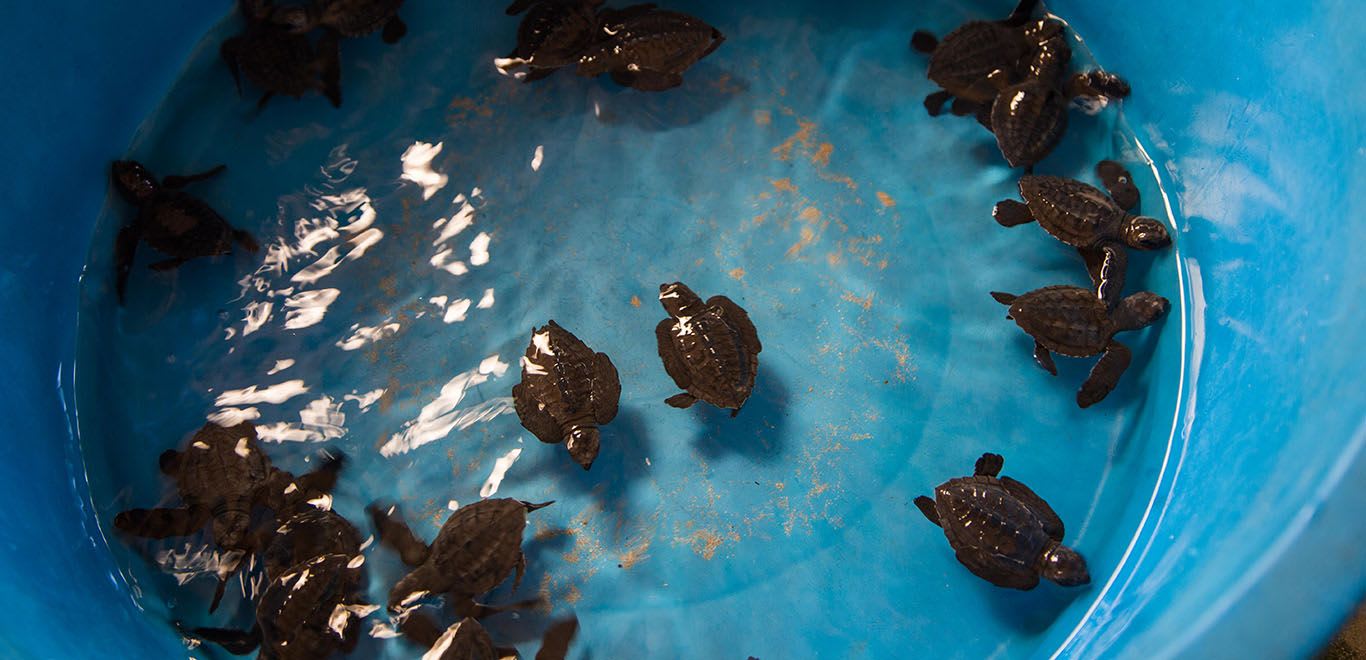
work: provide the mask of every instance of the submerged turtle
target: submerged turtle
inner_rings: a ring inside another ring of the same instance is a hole
[[[240,95],[242,76],[265,92],[256,105],[260,109],[277,93],[299,98],[312,91],[321,92],[336,108],[341,105],[339,36],[331,30],[315,43],[307,34],[296,33],[291,27],[269,20],[269,10],[265,3],[242,0],[241,5],[247,24],[243,32],[226,40],[220,48],[220,54],[228,66]]]
[[[1073,99],[1083,96],[1100,99],[1119,99],[1129,96],[1130,90],[1128,83],[1117,76],[1101,71],[1078,73],[1069,78],[1066,73],[1072,54],[1061,25],[1057,24],[1041,35],[1024,80],[1012,80],[1011,72],[1002,70],[992,73],[987,80],[999,90],[990,108],[989,128],[996,136],[999,149],[1010,166],[1031,168],[1049,154],[1061,140],[1067,125],[1068,109]]]
[[[1078,287],[1061,285],[1042,288],[1019,296],[997,292],[991,294],[996,301],[1009,306],[1008,316],[1035,339],[1034,357],[1039,366],[1055,376],[1057,372],[1050,351],[1073,357],[1085,357],[1102,354],[1078,392],[1075,400],[1082,409],[1102,400],[1112,391],[1131,360],[1131,350],[1114,339],[1115,333],[1143,328],[1159,319],[1169,308],[1168,300],[1151,292],[1141,292],[1125,297],[1112,311],[1091,291]]]
[[[1025,485],[1009,477],[996,478],[1003,465],[1003,457],[988,452],[977,459],[973,476],[953,479],[935,488],[935,498],[918,496],[914,503],[930,521],[941,527],[959,561],[973,573],[997,586],[1025,590],[1035,588],[1041,576],[1063,586],[1080,586],[1091,582],[1085,559],[1074,550],[1061,544],[1065,529],[1060,518],[1046,502]]]
[[[422,660],[497,660],[510,657],[518,657],[515,648],[497,647],[489,634],[474,617],[466,617],[442,631],[430,618],[415,612],[407,616],[400,625],[403,635],[427,650]],[[541,647],[535,656],[536,660],[563,660],[567,656],[568,648],[578,630],[578,619],[572,615],[550,625],[543,636]]]
[[[546,326],[533,330],[531,341],[522,360],[522,381],[512,389],[516,411],[523,425],[543,442],[551,444],[564,443],[569,453],[585,470],[589,469],[599,452],[600,440],[599,425],[607,424],[616,416],[621,389],[617,371],[606,353],[596,353],[574,335],[551,320]]]
[[[132,222],[121,229],[116,240],[116,289],[120,304],[124,301],[127,283],[139,242],[145,240],[150,246],[172,258],[151,264],[151,269],[160,271],[174,269],[190,259],[230,253],[234,240],[252,253],[258,249],[257,242],[248,232],[234,228],[205,202],[181,190],[186,185],[216,176],[227,168],[221,165],[202,173],[185,176],[168,176],[160,182],[144,165],[132,160],[119,160],[112,163],[111,176],[114,187],[127,202],[137,207],[139,211]]]
[[[594,77],[607,72],[617,84],[645,91],[662,91],[681,85],[683,72],[718,48],[725,39],[719,30],[693,16],[659,9],[652,4],[640,4],[617,10],[605,10],[598,13],[599,30],[597,42],[580,57],[577,71],[580,76]]]
[[[762,349],[755,327],[741,307],[725,296],[714,296],[704,303],[696,293],[680,282],[661,285],[659,299],[669,316],[656,326],[658,352],[666,370],[678,387],[686,391],[665,400],[668,405],[685,409],[700,399],[720,408],[732,410],[732,417],[738,414],[753,390],[758,366],[758,356]]]
[[[360,554],[361,539],[359,531],[349,520],[329,509],[309,505],[301,507],[274,530],[271,539],[264,552],[264,564],[267,576],[273,580],[289,568],[315,557],[331,554],[337,554],[353,556]]]
[[[1025,175],[1018,183],[1023,202],[1005,199],[996,205],[993,214],[999,224],[1010,227],[1037,220],[1048,233],[1064,243],[1077,248],[1085,260],[1098,296],[1111,307],[1118,303],[1123,291],[1127,261],[1125,246],[1143,250],[1153,250],[1170,246],[1171,238],[1163,224],[1154,218],[1131,214],[1139,202],[1139,194],[1130,174],[1123,166],[1113,161],[1105,160],[1096,165],[1096,173],[1108,193],[1077,180],[1050,176]]]
[[[380,609],[378,605],[366,604],[362,598],[364,555],[324,554],[309,559],[291,567],[273,580],[263,593],[256,609],[257,624],[249,631],[209,628],[199,628],[192,631],[196,636],[217,643],[235,655],[243,655],[260,646],[259,658],[277,660],[311,660],[353,651],[359,641],[359,627],[350,624]]]
[[[527,513],[554,503],[534,504],[512,499],[501,498],[481,501],[461,507],[450,515],[430,547],[415,536],[395,508],[372,505],[367,508],[381,541],[398,552],[402,561],[414,569],[392,588],[388,604],[391,611],[401,611],[428,594],[450,594],[458,614],[476,616],[498,609],[475,604],[474,600],[500,584],[515,570],[518,585],[525,570],[525,559],[521,547]]]
[[[245,554],[256,550],[256,542],[249,530],[254,507],[261,506],[281,511],[294,499],[304,500],[331,491],[345,457],[339,456],[328,460],[313,472],[298,477],[274,467],[260,447],[255,427],[249,421],[230,427],[208,423],[198,431],[184,451],[168,450],[160,456],[161,471],[174,479],[183,505],[177,508],[131,509],[118,513],[113,521],[116,529],[133,536],[158,539],[191,535],[211,522],[213,541],[222,550]],[[228,575],[220,575],[220,582],[210,609],[215,609],[222,594]],[[228,574],[236,570],[235,563]]]
[[[515,0],[507,9],[507,15],[517,15],[526,12],[518,28],[516,48],[505,58],[494,61],[505,72],[518,65],[526,65],[529,70],[522,78],[525,83],[541,79],[564,67],[576,64],[597,36],[598,21],[595,10],[604,0]]]
[[[946,102],[955,100],[956,114],[962,114],[963,103],[990,105],[998,90],[986,80],[993,71],[1002,70],[1013,72],[1022,70],[1032,56],[1032,48],[1029,17],[1039,0],[1023,0],[1006,19],[997,21],[969,21],[947,34],[942,41],[923,29],[914,33],[911,44],[915,50],[931,55],[926,76],[943,89],[926,97],[925,106],[931,116],[938,116]]]
[[[275,8],[271,15],[272,22],[287,26],[296,34],[306,33],[320,26],[336,32],[345,37],[363,37],[382,29],[382,38],[385,43],[395,44],[407,33],[407,26],[397,14],[405,0],[311,0],[307,3]]]

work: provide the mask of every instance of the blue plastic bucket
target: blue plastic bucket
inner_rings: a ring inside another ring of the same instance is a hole
[[[1366,591],[1366,567],[1360,548],[1366,520],[1366,392],[1360,348],[1366,308],[1360,301],[1366,262],[1354,247],[1366,239],[1362,113],[1366,84],[1361,68],[1366,24],[1359,6],[1345,2],[1241,4],[1234,14],[1218,3],[1093,3],[1059,0],[1050,8],[1068,19],[1102,62],[1120,62],[1138,94],[1126,102],[1125,114],[1162,169],[1190,279],[1187,352],[1174,428],[1142,510],[1141,523],[1114,573],[1097,582],[1080,622],[1058,623],[1043,636],[1037,655],[1073,657],[1284,657],[1312,653]],[[0,46],[6,107],[0,179],[8,192],[2,221],[10,247],[0,266],[0,349],[4,461],[0,465],[0,593],[9,613],[0,624],[0,655],[7,657],[179,657],[185,651],[174,631],[143,617],[117,574],[92,515],[79,449],[71,434],[70,408],[77,284],[93,223],[104,197],[107,161],[122,152],[137,125],[164,93],[186,54],[225,6],[134,1],[12,6]]]

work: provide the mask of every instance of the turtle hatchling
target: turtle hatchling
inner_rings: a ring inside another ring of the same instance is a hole
[[[1152,292],[1140,292],[1124,298],[1111,310],[1093,292],[1079,287],[1058,285],[1046,287],[1018,296],[997,292],[991,294],[999,303],[1010,306],[1007,318],[1013,319],[1024,331],[1035,339],[1034,356],[1039,366],[1055,376],[1057,372],[1050,352],[1073,357],[1086,357],[1102,354],[1075,397],[1079,407],[1086,408],[1104,399],[1114,388],[1131,361],[1131,351],[1113,338],[1120,331],[1136,330],[1152,324],[1169,309],[1168,300]]]
[[[570,456],[587,471],[599,453],[600,441],[599,426],[608,423],[616,416],[621,389],[617,371],[606,353],[596,353],[574,335],[551,320],[548,324],[532,331],[531,341],[521,362],[523,380],[512,389],[516,411],[524,427],[546,444],[564,443]]]
[[[289,25],[283,25],[272,20],[269,4],[251,0],[243,0],[239,3],[247,23],[243,32],[224,41],[219,52],[230,71],[240,95],[243,77],[264,92],[256,105],[259,110],[275,95],[282,94],[298,98],[315,91],[322,93],[335,108],[341,105],[339,34],[330,30],[315,43],[307,34],[296,33]]]
[[[999,91],[988,82],[988,76],[996,70],[1021,71],[1032,56],[1029,17],[1039,0],[1022,0],[1008,18],[998,21],[969,21],[950,32],[941,41],[923,29],[914,33],[911,44],[915,50],[931,55],[926,77],[943,89],[926,97],[925,106],[931,116],[939,116],[945,102],[954,101],[960,115],[966,104],[985,104],[988,108]]]
[[[497,609],[478,605],[474,601],[503,582],[515,570],[518,585],[525,570],[525,558],[522,552],[522,540],[528,513],[553,503],[533,504],[512,499],[501,498],[484,500],[463,506],[451,514],[430,546],[415,536],[395,508],[374,504],[367,508],[382,543],[394,549],[412,570],[391,589],[388,606],[391,611],[402,612],[427,595],[449,595],[457,613],[466,616],[477,616]]]
[[[1119,163],[1107,160],[1097,164],[1096,173],[1108,193],[1077,180],[1050,176],[1026,175],[1019,180],[1019,189],[1024,202],[1005,200],[996,204],[993,214],[999,224],[1009,227],[1036,221],[1050,234],[1064,243],[1078,249],[1086,263],[1098,296],[1112,308],[1122,297],[1127,261],[1125,246],[1145,251],[1168,247],[1172,239],[1163,224],[1154,218],[1131,214],[1139,202],[1139,194],[1129,172]]]
[[[643,91],[663,91],[683,84],[682,73],[718,48],[726,40],[721,32],[698,18],[685,14],[658,9],[652,4],[640,4],[617,10],[603,10],[598,13],[599,30],[594,45],[585,51],[579,60],[577,74],[592,78],[607,72],[620,85]]]
[[[407,26],[397,14],[405,0],[311,0],[303,4],[277,7],[271,14],[271,21],[290,27],[292,32],[302,34],[320,26],[332,30],[345,37],[356,38],[365,36],[382,29],[382,41],[391,44],[397,43],[407,32]]]
[[[505,58],[495,59],[495,65],[506,74],[521,65],[525,65],[529,71],[514,74],[525,82],[541,79],[564,67],[577,64],[584,52],[596,40],[598,25],[596,10],[604,0],[515,0],[507,9],[507,15],[525,14],[518,27],[516,48]]]
[[[762,346],[754,326],[744,309],[725,296],[715,295],[704,303],[698,295],[681,282],[660,285],[659,300],[669,316],[656,326],[658,352],[667,372],[683,392],[664,401],[672,407],[687,408],[700,399],[722,409],[730,409],[733,417],[738,414],[753,390]]]
[[[1061,519],[1045,501],[1025,485],[1009,477],[998,477],[1004,461],[998,454],[986,453],[977,460],[973,476],[952,479],[937,487],[932,498],[921,495],[915,499],[916,506],[933,523],[941,527],[959,561],[973,573],[997,586],[1025,590],[1033,589],[1042,577],[1064,586],[1080,586],[1091,582],[1085,559],[1074,550],[1062,544],[1064,529]]]
[[[401,623],[401,630],[405,637],[427,650],[422,660],[496,660],[519,657],[515,648],[497,647],[489,634],[474,617],[466,617],[442,631],[430,618],[415,612],[408,615]],[[573,615],[550,624],[543,636],[541,646],[535,656],[536,660],[564,660],[578,629],[578,619]]]
[[[159,182],[149,169],[140,163],[132,160],[113,161],[111,172],[113,186],[128,203],[137,207],[138,211],[132,222],[121,229],[116,240],[115,260],[116,272],[116,290],[120,303],[124,302],[127,283],[139,243],[145,240],[151,247],[171,258],[151,264],[153,270],[162,271],[175,269],[189,259],[229,254],[235,241],[251,252],[258,250],[258,244],[248,232],[234,228],[204,201],[181,190],[185,185],[214,177],[227,169],[221,165],[202,173],[185,176],[168,176]]]
[[[279,576],[287,569],[314,557],[328,554],[359,555],[362,542],[359,532],[350,521],[330,509],[306,504],[300,507],[272,532],[270,543],[265,544],[264,563],[267,577],[272,579]]]

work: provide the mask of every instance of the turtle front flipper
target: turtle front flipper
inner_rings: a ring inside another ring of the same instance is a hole
[[[1139,205],[1140,195],[1129,171],[1120,164],[1111,160],[1101,160],[1096,167],[1096,175],[1114,202],[1127,212],[1131,212]]]
[[[1057,370],[1049,349],[1036,339],[1033,354],[1035,360],[1038,365],[1053,376],[1057,376]]]
[[[997,477],[1003,467],[1004,460],[1002,456],[998,454],[988,452],[981,455],[974,464],[974,476],[978,476]]]
[[[217,628],[195,628],[190,631],[194,636],[218,645],[234,655],[246,655],[260,646],[261,642],[261,632],[259,626],[254,626],[251,630],[245,631]]]
[[[1032,511],[1039,520],[1045,532],[1055,541],[1061,542],[1065,529],[1063,523],[1057,513],[1039,496],[1024,484],[1009,477],[1001,477],[1000,481],[1003,487],[1012,495]]]
[[[189,175],[172,175],[166,176],[163,180],[163,186],[172,189],[179,189],[184,187],[189,184],[209,179],[218,175],[227,169],[225,165],[220,165],[200,173]]]
[[[141,239],[141,234],[136,225],[129,225],[120,230],[116,240],[114,261],[115,265],[115,286],[118,300],[121,305],[125,302],[127,283],[136,254],[136,250]]]
[[[335,488],[341,470],[347,462],[346,454],[338,450],[333,449],[327,454],[319,467],[292,480],[297,487],[300,494],[309,498],[329,493]]]
[[[384,25],[381,36],[384,43],[389,44],[395,44],[406,35],[408,29],[405,22],[399,17],[395,15]]]
[[[1121,300],[1127,266],[1127,253],[1123,246],[1113,242],[1109,242],[1093,248],[1077,248],[1085,263],[1097,296],[1109,309],[1113,309]]]
[[[617,414],[621,392],[621,387],[618,372],[608,356],[603,353],[596,353],[594,361],[594,372],[590,394],[595,421],[601,425],[611,422]]]
[[[918,30],[913,33],[910,44],[915,51],[926,54],[931,54],[937,49],[939,42],[937,38],[930,32],[923,30]]]
[[[673,318],[665,318],[656,326],[657,350],[667,372],[679,389],[687,390],[691,385],[691,378],[679,355],[673,340],[673,327],[676,322]]]
[[[576,636],[579,628],[579,623],[577,617],[571,614],[568,618],[562,619],[551,624],[544,633],[540,647],[535,656],[535,660],[563,660],[568,656],[569,647]]]
[[[919,496],[914,499],[915,505],[928,520],[937,526],[942,526],[938,514],[934,500],[926,496]]]
[[[1027,205],[1017,200],[1003,200],[996,204],[993,210],[993,217],[1002,227],[1011,227],[1036,221]]]
[[[138,537],[156,539],[187,536],[204,527],[211,517],[211,511],[205,507],[185,508],[132,509],[118,513],[114,520],[115,527],[121,531]]]
[[[1097,70],[1074,74],[1067,83],[1067,93],[1072,98],[1083,96],[1096,97],[1105,97],[1113,99],[1122,99],[1128,97],[1131,92],[1131,87],[1124,79],[1116,75],[1102,71]]]
[[[1076,398],[1079,407],[1086,408],[1104,399],[1116,386],[1120,377],[1130,364],[1131,358],[1131,351],[1121,343],[1111,340],[1101,358],[1092,369],[1088,378],[1081,387]]]
[[[943,106],[954,98],[950,92],[944,90],[940,90],[926,96],[923,102],[924,106],[931,117],[939,117],[943,112]]]
[[[425,563],[430,553],[428,545],[415,536],[396,507],[383,508],[376,504],[371,504],[367,509],[381,543],[388,546],[398,552],[402,561],[408,566],[416,567]]]

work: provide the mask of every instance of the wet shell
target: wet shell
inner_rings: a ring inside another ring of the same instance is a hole
[[[446,629],[427,653],[423,655],[423,660],[499,660],[499,655],[491,637],[477,620],[468,617]]]
[[[629,8],[620,12],[603,12],[601,34],[604,38],[580,58],[578,71],[582,76],[594,76],[611,71],[645,70],[667,74],[680,74],[718,47],[725,38],[718,30],[697,18],[676,12]]]
[[[288,570],[274,580],[262,595],[257,610],[264,656],[267,648],[280,660],[325,658],[338,651],[348,652],[356,647],[360,625],[351,619],[350,612],[337,610],[353,603],[361,581],[361,569],[354,556],[343,554],[330,554],[313,558]],[[356,606],[364,611],[365,606]]]
[[[514,499],[489,499],[461,507],[449,517],[431,546],[427,561],[395,587],[390,599],[400,601],[414,593],[424,590],[432,594],[457,593],[472,597],[482,595],[502,583],[523,561],[521,545],[527,518],[524,504]]]
[[[1103,351],[1117,330],[1104,303],[1099,300],[1093,291],[1072,286],[1050,286],[1027,293],[1016,298],[1009,306],[1009,315],[1021,328],[1051,351],[1073,357],[1086,357]]]
[[[986,476],[973,476],[954,479],[936,488],[935,505],[944,534],[961,562],[979,576],[1001,585],[1024,589],[1033,588],[1039,581],[1037,567],[1039,558],[1051,540],[1039,519],[1031,509],[1006,490],[998,479]]]
[[[254,425],[247,423],[225,428],[209,422],[196,433],[188,446],[178,454],[178,468],[175,473],[177,489],[187,505],[213,507],[218,501],[229,500],[250,501],[257,490],[267,482],[273,471],[270,461],[261,448]]]
[[[381,28],[396,15],[403,4],[403,0],[330,0],[323,11],[320,22],[347,37],[359,37],[367,35]]]
[[[332,511],[307,506],[280,525],[264,554],[264,560],[267,576],[273,579],[289,568],[315,557],[330,554],[353,556],[359,554],[361,541],[359,531],[345,518]]]
[[[683,309],[660,322],[656,329],[658,351],[668,372],[678,386],[690,395],[719,407],[738,411],[752,393],[758,368],[758,355],[763,349],[754,327],[743,308],[724,296],[715,296],[703,303],[693,291],[680,283],[662,286],[661,303],[668,296],[676,296],[682,301]]]
[[[163,190],[157,192],[142,205],[139,212],[138,221],[143,240],[156,250],[174,257],[189,258],[220,255],[231,252],[233,239],[233,227],[207,204],[194,196],[180,191]]]
[[[946,35],[931,55],[927,75],[934,82],[955,96],[976,103],[985,103],[995,98],[997,90],[987,83],[987,76],[998,69],[1010,72],[1018,71],[1030,56],[1030,47],[1023,29],[989,21],[970,21]]]
[[[1078,247],[1090,247],[1102,240],[1119,237],[1121,223],[1126,216],[1126,212],[1117,205],[1106,192],[1077,180],[1051,176],[1039,176],[1027,175],[1019,181],[1019,190],[1032,215],[1047,232],[1066,244]]]

